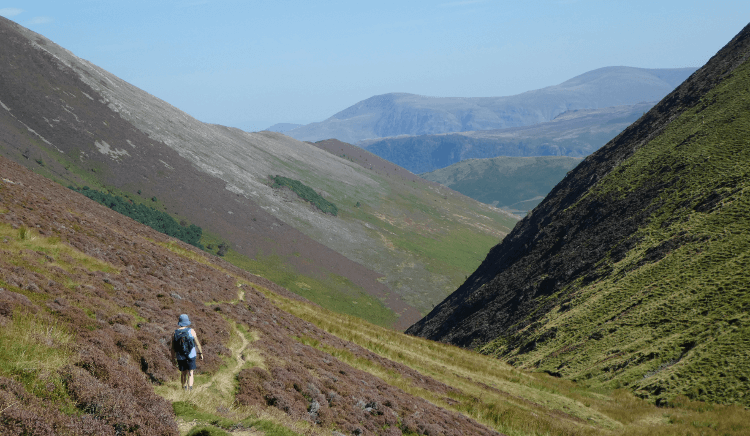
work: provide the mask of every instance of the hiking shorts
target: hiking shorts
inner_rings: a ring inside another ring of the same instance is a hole
[[[194,370],[197,369],[196,363],[196,359],[192,357],[192,359],[181,360],[177,360],[178,364],[178,367],[180,371]]]

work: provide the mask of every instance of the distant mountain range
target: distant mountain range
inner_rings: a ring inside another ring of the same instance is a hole
[[[560,156],[520,157],[501,157],[482,159],[469,159],[429,173],[421,174],[423,178],[438,183],[484,203],[515,213],[522,217],[542,201],[555,185],[563,179],[568,172],[581,162],[582,158]]]
[[[406,332],[439,341],[472,348],[519,366],[606,390],[626,388],[658,404],[673,404],[682,396],[701,401],[750,406],[750,291],[750,196],[750,145],[750,28],[749,24],[704,66],[628,128],[573,169],[529,215],[525,217],[503,241],[491,250],[481,266],[452,295]]]
[[[285,131],[287,135],[303,141],[317,141],[332,138],[351,143],[356,143],[368,139],[406,135],[422,135],[518,127],[550,121],[560,114],[571,110],[603,108],[659,100],[694,72],[696,68],[662,69],[647,69],[628,67],[605,67],[582,74],[561,84],[506,97],[466,98],[457,97],[443,98],[422,96],[404,93],[394,93],[375,96],[362,101],[322,121]]]
[[[505,156],[564,156],[583,157],[593,152],[613,138],[652,107],[654,102],[594,109],[572,110],[561,114],[551,121],[528,126],[503,129],[443,134],[386,138],[363,141],[357,145],[379,156],[416,173],[423,173],[446,167],[466,159]]]

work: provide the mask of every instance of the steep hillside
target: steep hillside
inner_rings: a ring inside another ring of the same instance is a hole
[[[466,159],[489,158],[500,156],[561,156],[584,157],[592,153],[613,138],[652,107],[656,103],[642,103],[634,105],[629,105],[587,110],[571,110],[558,115],[554,120],[529,126],[496,130],[474,131],[446,134],[399,137],[362,141],[358,145],[379,156],[416,173],[423,173],[446,167]]]
[[[507,97],[463,98],[459,97],[445,98],[430,97],[404,93],[394,93],[375,96],[359,102],[321,122],[313,123],[285,132],[288,136],[307,141],[316,141],[331,138],[353,143],[368,139],[404,135],[421,135],[506,128],[530,125],[552,120],[558,115],[569,110],[592,109],[654,101],[661,99],[689,76],[696,68],[664,69],[647,69],[627,67],[605,67],[585,73],[560,84]]]
[[[279,282],[295,292],[328,307],[402,329],[418,319],[451,291],[481,262],[481,254],[507,234],[517,219],[445,188],[400,176],[395,167],[387,174],[377,172],[303,142],[272,132],[249,133],[221,126],[205,124],[69,52],[45,38],[0,17],[0,34],[3,40],[0,85],[0,153],[63,184],[85,185],[115,192],[135,202],[145,202],[204,229],[205,246],[226,243],[232,248],[226,257],[234,263]],[[274,188],[270,177],[278,175],[299,181],[338,207],[338,215],[325,214],[287,189]],[[469,242],[457,253],[453,250],[457,240]]]
[[[581,158],[551,156],[537,157],[504,157],[488,158],[490,159],[469,159],[453,165],[421,175],[425,179],[441,184],[484,203],[513,212],[522,216],[539,204],[558,182],[572,169],[581,162]]]
[[[493,435],[498,431],[511,435],[634,435],[638,434],[741,435],[750,431],[750,412],[738,407],[708,407],[683,400],[676,408],[661,410],[624,392],[593,392],[569,382],[518,370],[491,358],[464,350],[411,337],[367,323],[358,318],[331,313],[262,278],[231,265],[223,259],[163,235],[0,157],[0,435],[186,435],[285,435]],[[185,393],[178,382],[179,372],[169,358],[168,342],[180,313],[188,313],[203,345],[204,361],[200,361],[193,392]]]
[[[750,31],[749,25],[695,74],[619,136],[578,165],[502,243],[492,249],[480,268],[453,294],[407,332],[455,344],[474,347],[525,368],[534,368],[595,386],[626,387],[661,404],[681,394],[704,401],[750,405],[750,337],[748,257],[750,250],[750,205],[748,197],[750,154],[747,139],[750,135]]]

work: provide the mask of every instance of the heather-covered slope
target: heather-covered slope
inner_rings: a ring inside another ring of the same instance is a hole
[[[42,435],[63,433],[100,435],[115,434],[163,435],[178,433],[170,403],[155,395],[151,384],[171,383],[171,389],[159,393],[180,392],[174,381],[178,373],[169,358],[168,343],[179,313],[189,313],[203,346],[205,360],[199,362],[201,374],[216,373],[233,353],[229,346],[240,336],[250,341],[235,354],[247,354],[248,364],[239,368],[237,397],[204,412],[236,418],[237,403],[247,406],[244,412],[259,414],[270,404],[289,415],[289,422],[309,422],[324,428],[336,427],[350,434],[379,434],[379,429],[391,427],[400,434],[397,424],[407,420],[414,430],[427,426],[451,434],[494,434],[487,428],[453,411],[443,410],[399,390],[324,353],[300,345],[296,338],[306,335],[337,344],[342,343],[313,326],[275,308],[261,292],[268,292],[300,302],[299,297],[272,283],[154,231],[0,158],[0,251],[0,322],[3,326],[0,371],[0,433]],[[395,363],[389,365],[392,371],[414,380],[416,372]],[[369,414],[356,402],[377,403],[378,413]],[[318,403],[317,415],[307,414],[312,400]],[[437,384],[439,389],[448,388],[422,375],[424,385]],[[233,396],[235,382],[231,376],[229,393]],[[192,399],[184,394],[177,399],[190,403]]]
[[[560,180],[582,160],[579,158],[560,156],[520,157],[501,156],[487,159],[469,159],[429,173],[421,174],[423,178],[443,185],[484,203],[513,212],[522,216],[539,204],[543,199]]]
[[[532,213],[524,219],[502,243],[492,249],[480,268],[453,294],[407,332],[429,338],[476,348],[525,368],[534,368],[596,386],[626,387],[657,402],[666,402],[681,394],[706,401],[750,405],[750,317],[749,269],[750,237],[750,204],[748,200],[750,152],[747,141],[750,131],[750,25],[725,46],[708,63],[627,130],[584,161],[562,181]]]
[[[363,141],[357,145],[379,156],[416,173],[430,172],[467,159],[503,156],[525,157],[534,156],[561,156],[584,157],[592,153],[612,139],[652,107],[655,103],[640,103],[640,104],[585,110],[571,110],[558,115],[554,120],[527,126],[495,130],[475,131],[445,134],[384,138],[375,140]]]
[[[205,246],[227,242],[231,248],[226,259],[279,282],[290,289],[330,308],[402,329],[414,322],[457,286],[481,261],[481,254],[503,237],[517,221],[514,217],[449,190],[404,175],[394,167],[371,169],[275,132],[249,133],[221,126],[205,124],[65,50],[45,38],[0,17],[0,55],[9,62],[0,63],[0,153],[61,183],[114,191],[136,202],[145,202],[204,229]],[[278,175],[298,180],[337,206],[338,215],[325,214],[287,189],[275,189],[269,177]],[[454,249],[457,240],[467,242],[457,253]]]
[[[321,122],[313,123],[287,131],[287,135],[304,141],[315,141],[334,138],[347,142],[354,143],[368,139],[406,135],[422,135],[507,128],[531,125],[552,120],[558,115],[570,110],[602,108],[660,100],[693,72],[696,68],[660,69],[647,69],[618,66],[602,68],[587,72],[560,84],[512,96],[472,98],[452,97],[432,97],[403,93],[393,93],[375,96],[359,102]]]
[[[0,435],[183,435],[190,429],[244,435],[490,435],[498,431],[512,435],[592,435],[680,434],[741,435],[749,432],[750,414],[739,407],[710,407],[684,401],[674,409],[659,409],[624,392],[592,392],[566,381],[515,369],[497,360],[458,348],[410,337],[351,317],[327,311],[262,278],[249,274],[219,258],[160,234],[0,157]],[[179,313],[188,313],[203,345],[205,360],[199,362],[194,391],[183,393],[167,346]]]

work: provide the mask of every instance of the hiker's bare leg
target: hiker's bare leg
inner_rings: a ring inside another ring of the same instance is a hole
[[[185,387],[188,376],[187,378],[188,372],[186,369],[185,371],[181,371],[181,386]],[[191,373],[190,375],[191,385],[192,383],[192,371],[189,372]]]
[[[194,380],[194,372],[193,370],[189,370],[189,379],[188,383],[189,389],[192,389],[193,384]]]

